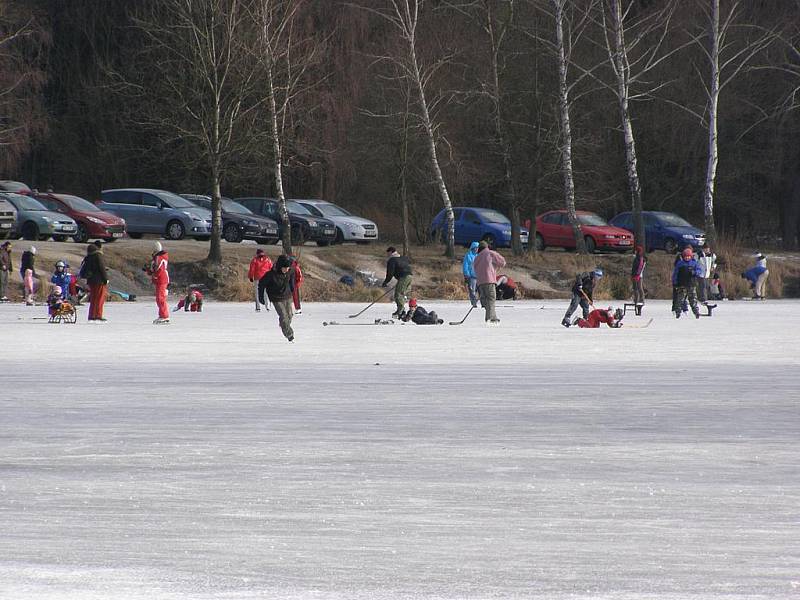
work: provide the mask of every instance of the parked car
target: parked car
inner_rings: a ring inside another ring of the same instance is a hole
[[[25,183],[9,180],[0,180],[0,191],[12,192],[22,194],[27,194],[31,193],[31,189]]]
[[[18,237],[17,230],[17,211],[13,204],[0,195],[0,239],[15,239]]]
[[[511,221],[501,213],[493,209],[474,207],[454,207],[455,243],[467,247],[474,241],[485,240],[492,247],[511,247]],[[447,234],[447,224],[445,211],[443,208],[434,218],[431,223],[430,232],[432,238],[444,242]],[[520,235],[522,244],[527,246],[529,239],[529,231],[522,226]]]
[[[125,220],[129,237],[138,239],[144,234],[157,234],[173,240],[179,240],[188,235],[198,240],[209,239],[211,232],[211,214],[209,210],[200,207],[182,197],[170,192],[156,189],[128,188],[101,191],[101,201],[97,203],[98,208],[113,214]]]
[[[307,209],[299,203],[293,200],[287,200],[286,204],[290,222],[291,232],[291,240],[293,245],[301,245],[307,241],[314,241],[320,246],[325,246],[333,242],[336,237],[336,227],[333,221],[324,218],[316,217]],[[282,225],[278,210],[278,204],[277,200],[261,197],[246,197],[234,199],[245,206],[256,214],[268,217],[276,221],[281,229]],[[282,237],[282,229],[280,231]]]
[[[9,201],[16,208],[18,226],[17,233],[27,240],[45,240],[52,236],[55,241],[61,242],[76,234],[78,228],[76,222],[68,216],[57,212],[51,211],[36,199],[25,195],[14,193],[0,193],[2,197]]]
[[[32,195],[50,210],[64,214],[72,218],[76,221],[78,229],[73,238],[76,242],[82,243],[92,239],[101,239],[109,242],[125,236],[126,223],[123,219],[101,209],[87,200],[77,196],[65,194],[43,193]]]
[[[337,205],[323,200],[313,199],[299,199],[294,201],[299,203],[315,216],[330,219],[336,226],[336,232],[335,243],[340,243],[351,241],[362,244],[366,244],[378,239],[378,229],[375,223],[367,219],[353,215],[343,208]]]
[[[228,198],[221,198],[222,226],[222,237],[229,242],[238,243],[245,239],[252,240],[262,244],[276,244],[279,238],[278,231],[278,224],[272,219],[254,213],[241,204]],[[212,203],[212,198],[206,195],[186,194],[180,195],[198,205],[211,211]]]
[[[591,253],[602,250],[629,251],[633,249],[633,235],[627,230],[609,225],[604,219],[594,213],[585,211],[575,211],[582,230],[587,250]],[[535,243],[538,250],[544,250],[547,246],[574,249],[576,245],[575,236],[566,210],[554,210],[539,215],[536,220],[537,229]]]
[[[648,252],[658,248],[670,253],[674,253],[688,245],[698,249],[705,243],[706,239],[703,231],[693,226],[683,218],[671,212],[651,211],[643,211],[646,245]],[[609,221],[614,225],[632,232],[634,231],[633,216],[631,212],[622,212]]]

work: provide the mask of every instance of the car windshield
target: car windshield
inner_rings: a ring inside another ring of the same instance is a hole
[[[168,204],[172,208],[178,209],[181,208],[197,208],[197,205],[182,197],[172,193],[159,191],[154,193],[156,196]]]
[[[71,209],[86,212],[103,212],[99,208],[90,202],[80,197],[69,195],[58,195],[57,197],[70,207]]]
[[[682,218],[675,214],[671,213],[660,213],[656,215],[660,224],[664,226],[683,227],[692,227],[692,225]]]
[[[228,200],[222,199],[222,206],[225,211],[231,213],[252,215],[254,213],[246,207],[239,203],[232,200]]]
[[[608,224],[604,219],[595,214],[578,214],[578,220],[580,224],[590,226],[607,226]]]
[[[290,200],[286,202],[287,211],[294,214],[307,215],[313,214],[301,204],[295,201]]]
[[[23,195],[10,193],[12,194],[5,194],[5,197],[11,201],[18,210],[35,211],[47,211],[48,209],[38,201],[30,197]]]
[[[321,216],[332,217],[351,216],[351,213],[340,207],[334,204],[330,203],[314,204],[313,206],[323,215]]]
[[[510,220],[505,216],[501,213],[497,211],[489,209],[477,209],[476,211],[481,217],[483,221],[489,223],[510,224]]]

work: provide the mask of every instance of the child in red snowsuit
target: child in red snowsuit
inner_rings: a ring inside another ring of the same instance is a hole
[[[158,318],[153,321],[154,324],[162,324],[169,323],[169,310],[167,302],[167,288],[169,283],[168,264],[169,258],[168,254],[162,247],[161,243],[157,241],[154,244],[154,250],[151,262],[146,269],[155,287],[155,295],[158,308]]]
[[[190,288],[186,297],[182,298],[174,309],[176,311],[183,309],[186,311],[197,312],[202,312],[203,302],[203,294],[198,290]]]
[[[298,259],[293,256],[289,258],[292,260],[291,270],[294,272],[295,280],[295,284],[292,291],[293,303],[295,311],[295,314],[301,314],[300,293],[300,288],[304,280],[302,272],[300,268]]]
[[[618,309],[613,312],[611,306],[607,309],[595,309],[591,311],[586,319],[580,318],[576,321],[579,328],[599,328],[601,323],[605,323],[612,328],[618,328],[622,326],[621,322],[623,315],[622,309]]]
[[[248,278],[251,283],[254,283],[255,303],[255,311],[260,312],[260,307],[263,303],[266,310],[269,311],[269,299],[264,293],[263,285],[260,283],[265,274],[269,272],[273,266],[272,262],[262,249],[257,249],[256,254],[250,262],[248,273]]]

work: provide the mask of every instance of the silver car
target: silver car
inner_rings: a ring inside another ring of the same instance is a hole
[[[52,211],[47,208],[37,200],[28,196],[14,193],[1,193],[2,197],[11,203],[17,211],[17,230],[19,235],[28,240],[45,240],[51,237],[56,241],[62,242],[77,233],[78,227],[76,221],[64,214]]]
[[[105,190],[101,192],[101,202],[97,203],[98,208],[111,213],[125,220],[129,237],[136,239],[141,238],[143,234],[157,234],[173,240],[179,240],[188,235],[198,240],[208,239],[211,234],[211,212],[174,193],[156,189],[126,188],[122,189]]]
[[[343,208],[333,203],[317,199],[302,199],[294,201],[304,206],[315,216],[327,218],[336,224],[336,238],[334,243],[353,242],[365,244],[378,239],[378,229],[375,223],[367,219],[353,215]]]

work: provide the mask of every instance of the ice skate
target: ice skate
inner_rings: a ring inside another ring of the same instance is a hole
[[[165,324],[169,324],[170,322],[169,318],[158,318],[153,321],[153,324],[160,325]]]

